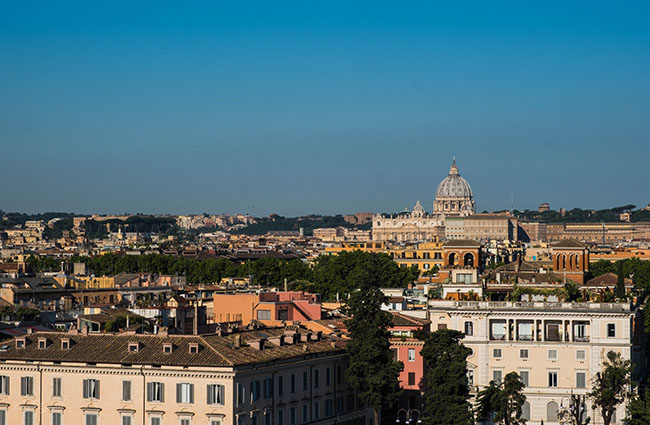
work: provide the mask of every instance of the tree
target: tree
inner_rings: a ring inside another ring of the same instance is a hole
[[[590,419],[587,415],[586,397],[582,395],[571,394],[569,405],[565,408],[562,406],[558,413],[560,423],[564,425],[586,425],[590,423]]]
[[[650,424],[650,392],[647,388],[643,397],[639,394],[634,394],[627,406],[625,419],[623,421],[624,425],[645,425]]]
[[[623,262],[619,261],[617,265],[618,269],[617,270],[617,283],[615,289],[615,296],[620,299],[625,298],[625,293],[624,270],[624,266]]]
[[[610,351],[607,356],[609,360],[605,362],[603,371],[597,373],[593,380],[592,389],[588,394],[594,405],[594,409],[599,409],[604,421],[604,425],[609,425],[613,414],[619,404],[623,402],[628,395],[628,392],[631,385],[631,374],[633,366],[630,360],[624,360],[619,353]]]
[[[347,350],[350,358],[346,376],[349,384],[357,393],[359,399],[374,410],[375,425],[380,425],[382,407],[392,406],[397,400],[400,394],[399,374],[403,367],[402,363],[394,360],[389,341],[390,335],[388,328],[391,323],[392,317],[389,312],[381,310],[381,306],[387,302],[387,298],[374,282],[372,275],[365,273],[359,273],[355,276],[358,280],[359,290],[352,293],[348,302],[347,313],[353,317],[345,322],[350,335],[350,340],[347,345]]]
[[[477,394],[477,406],[476,410],[477,420],[485,422],[490,420],[496,424],[513,425],[525,425],[526,419],[522,419],[522,407],[527,399],[523,393],[524,384],[520,376],[515,372],[511,372],[506,375],[502,384],[497,384],[492,380],[488,386]]]
[[[426,378],[425,412],[423,421],[424,425],[464,425],[473,424],[473,418],[471,406],[468,401],[469,395],[469,389],[467,383],[467,358],[472,351],[459,342],[464,337],[464,333],[454,330],[442,329],[424,336],[425,343],[421,353],[428,367]]]

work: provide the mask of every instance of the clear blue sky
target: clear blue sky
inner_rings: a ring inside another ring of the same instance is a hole
[[[461,174],[471,182],[479,210],[509,209],[512,193],[517,208],[536,208],[540,202],[550,202],[552,207],[606,207],[629,203],[641,206],[650,202],[650,2],[401,2],[295,2],[60,2],[4,1],[0,6],[0,207],[6,211],[144,212],[155,213],[247,212],[254,215],[396,211],[420,201],[430,211],[435,189],[456,155]]]

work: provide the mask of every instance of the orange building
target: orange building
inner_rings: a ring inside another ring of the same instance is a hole
[[[263,292],[258,294],[254,293],[246,294],[214,294],[214,322],[225,322],[240,321],[244,324],[249,324],[252,320],[307,321],[321,319],[321,304],[320,295],[301,292]]]
[[[589,270],[589,249],[583,244],[574,240],[564,240],[553,245],[552,250],[552,257],[553,271],[558,274],[562,274],[568,279],[581,284],[585,284],[585,278]]]

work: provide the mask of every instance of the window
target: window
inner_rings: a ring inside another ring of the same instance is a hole
[[[586,373],[584,372],[577,372],[576,375],[576,388],[578,388],[582,389],[586,388]]]
[[[326,382],[326,386],[330,386],[331,384],[331,368],[329,367],[327,367],[325,371],[326,372],[325,374]]]
[[[65,338],[61,340],[61,349],[64,350],[69,350],[70,348],[70,340],[66,338]]]
[[[251,425],[258,425],[258,417],[257,413],[251,413]]]
[[[179,403],[190,403],[188,404],[194,403],[194,385],[190,383],[177,383],[176,386],[176,402]],[[259,391],[259,384],[258,389]]]
[[[583,322],[577,322],[579,323],[574,323],[573,332],[574,341],[583,342],[588,341],[586,328],[587,330],[587,323]]]
[[[173,351],[173,345],[170,343],[165,343],[163,346],[163,350],[164,354],[171,354]]]
[[[467,382],[468,386],[473,386],[474,384],[474,370],[472,369],[468,369],[467,372]]]
[[[283,378],[284,377],[280,376],[278,378],[278,395],[281,396],[283,395],[284,385]]]
[[[341,383],[342,379],[342,370],[340,365],[337,365],[336,368],[336,383],[339,384]]]
[[[221,425],[221,421],[217,419],[211,419],[209,425]]]
[[[531,341],[534,339],[533,334],[533,321],[517,321],[517,336],[518,340],[523,341]]]
[[[132,394],[131,388],[132,390],[132,385],[131,381],[127,380],[123,381],[122,382],[122,401],[132,401]]]
[[[551,371],[549,372],[548,373],[548,386],[553,388],[558,386],[558,373],[555,371]]]
[[[62,383],[61,378],[56,377],[58,378],[53,378],[52,383],[52,396],[55,397],[61,397],[62,395]]]
[[[3,395],[9,395],[10,393],[10,380],[9,376],[0,376],[0,394]]]
[[[147,385],[147,402],[164,402],[164,383],[156,382],[148,382]]]
[[[207,405],[223,405],[224,403],[225,388],[223,385],[215,384],[207,384]]]
[[[40,349],[46,349],[47,347],[47,340],[42,338],[41,337],[38,341],[39,350]]]
[[[291,407],[290,412],[290,425],[296,425],[296,409],[295,407]]]
[[[529,371],[527,370],[523,370],[519,372],[519,374],[522,380],[523,384],[527,387],[529,386]]]
[[[464,333],[468,336],[472,336],[473,334],[473,322],[469,321],[465,321],[467,322],[464,322]]]
[[[33,425],[34,423],[34,412],[31,410],[25,410],[24,413],[23,418],[24,416],[24,425]]]
[[[320,419],[320,406],[319,402],[315,402],[314,405],[313,412],[314,420],[316,420]]]
[[[325,417],[328,417],[333,416],[334,412],[333,413],[333,408],[334,402],[333,404],[333,399],[328,399],[326,400],[325,401]]]
[[[121,425],[132,425],[132,418],[130,414],[123,414],[121,417]]]
[[[308,374],[305,370],[303,373],[302,382],[302,387],[303,391],[306,391],[308,387]]]
[[[85,425],[97,425],[98,423],[98,415],[95,413],[86,413],[85,416]]]
[[[292,373],[290,379],[290,391],[292,394],[296,392],[296,377],[295,373]]]
[[[150,417],[150,425],[161,425],[161,418],[159,417]]]
[[[129,343],[128,346],[128,351],[131,352],[138,352],[139,350],[139,343],[135,342],[136,343]]]
[[[319,386],[319,371],[320,370],[316,369],[314,371],[314,388],[318,388]]]
[[[579,360],[585,360],[586,358],[586,354],[585,350],[577,350],[576,353],[576,359]]]
[[[616,337],[616,325],[612,323],[608,323],[610,324],[607,324],[607,337],[613,338]]]
[[[33,387],[34,382],[33,377],[21,377],[21,396],[33,396]]]
[[[237,383],[238,387],[237,402],[238,406],[239,406],[245,403],[245,387],[243,383]]]
[[[408,385],[415,385],[415,373],[413,372],[409,372],[408,375]]]
[[[548,359],[551,360],[557,360],[558,356],[557,354],[557,350],[553,349],[552,350],[548,350]]]
[[[506,324],[505,320],[491,320],[491,334],[490,336],[492,340],[505,340],[506,334]]]
[[[272,378],[267,378],[263,380],[264,384],[264,393],[263,395],[265,399],[270,399],[273,395],[273,382]]]
[[[278,412],[278,421],[277,425],[284,425],[284,413],[282,409],[279,409]]]
[[[62,416],[61,412],[52,412],[52,418],[51,416],[52,424],[53,425],[62,425]]]
[[[502,356],[502,349],[498,348],[494,348],[496,349],[493,349],[493,358],[501,358]]]
[[[93,379],[84,379],[83,382],[83,399],[100,399],[100,384],[99,380]]]
[[[415,360],[415,349],[413,348],[409,348],[408,351],[408,361],[410,362],[414,362]]]
[[[257,310],[257,320],[271,320],[271,311],[269,310]]]
[[[493,370],[493,376],[492,380],[496,383],[498,384],[501,383],[502,379],[502,370]]]
[[[523,419],[527,421],[530,421],[530,404],[527,400],[522,406],[522,410],[521,419]]]
[[[7,425],[6,420],[6,410],[2,409],[0,409],[0,425]]]
[[[260,380],[251,381],[250,392],[251,401],[256,401],[260,399]]]
[[[307,404],[303,404],[302,409],[302,422],[303,424],[308,422],[309,421],[308,414],[308,408]]]
[[[528,349],[520,349],[520,353],[519,354],[521,359],[528,359],[529,357],[529,353]]]

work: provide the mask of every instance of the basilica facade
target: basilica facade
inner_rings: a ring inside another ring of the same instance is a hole
[[[467,181],[461,176],[454,160],[450,168],[449,175],[441,181],[437,188],[432,213],[427,213],[418,200],[412,211],[406,211],[392,215],[377,214],[373,216],[372,225],[372,239],[378,241],[429,241],[441,239],[445,236],[445,217],[464,217],[475,213],[475,203],[471,187]]]

